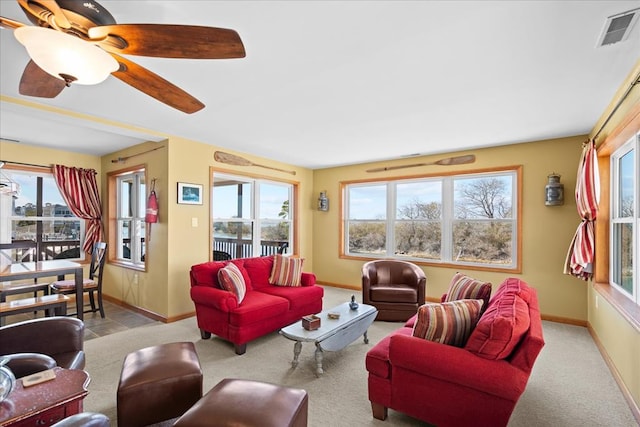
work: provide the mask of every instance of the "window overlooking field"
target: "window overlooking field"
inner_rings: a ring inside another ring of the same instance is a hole
[[[391,257],[429,263],[440,263],[508,269],[518,269],[518,185],[520,168],[512,168],[507,170],[406,180],[380,181],[361,183],[343,183],[343,194],[345,199],[343,216],[344,228],[344,252],[346,256],[370,258],[384,258]]]
[[[19,247],[4,249],[0,252],[0,257],[3,263],[65,258],[80,259],[85,255],[81,249],[84,237],[85,221],[75,216],[66,205],[50,172],[15,169],[5,166],[2,170],[0,193],[0,244],[12,244]]]

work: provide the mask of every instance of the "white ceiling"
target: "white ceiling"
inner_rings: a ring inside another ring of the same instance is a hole
[[[18,95],[18,82],[29,57],[10,30],[0,30],[0,137],[28,144],[57,147],[70,151],[104,155],[145,140],[161,140],[163,135],[174,135],[313,169],[395,158],[416,154],[432,154],[589,133],[640,56],[640,24],[636,24],[629,40],[602,48],[595,47],[607,17],[640,7],[639,1],[229,1],[100,0],[119,23],[157,23],[201,25],[236,29],[248,52],[246,58],[229,60],[184,60],[138,57],[128,57],[192,94],[207,106],[191,116],[172,109],[112,77],[97,86],[73,86],[52,100]],[[0,15],[29,23],[15,0],[0,0]],[[54,112],[36,110],[16,103],[16,99],[54,108]],[[86,115],[72,119],[58,110]],[[107,125],[104,121],[127,125],[123,127]]]

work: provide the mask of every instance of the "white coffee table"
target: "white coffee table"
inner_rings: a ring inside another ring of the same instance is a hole
[[[364,335],[364,344],[368,343],[367,331],[377,315],[377,309],[371,305],[359,304],[358,310],[351,310],[348,302],[322,312],[315,315],[320,317],[320,328],[313,330],[307,330],[303,328],[301,320],[280,330],[280,334],[289,339],[294,341],[294,357],[292,363],[294,369],[297,365],[303,342],[314,342],[316,347],[315,353],[316,365],[316,376],[323,375],[323,351],[338,351],[355,341],[359,336]],[[327,313],[340,313],[339,319],[330,319]]]

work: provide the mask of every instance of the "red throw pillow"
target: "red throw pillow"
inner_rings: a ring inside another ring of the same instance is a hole
[[[486,359],[495,360],[508,358],[528,330],[530,325],[529,308],[527,303],[515,293],[506,293],[498,297],[493,298],[490,306],[482,316],[470,336],[466,344],[465,349]]]

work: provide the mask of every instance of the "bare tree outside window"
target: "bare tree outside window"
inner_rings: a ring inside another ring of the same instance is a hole
[[[471,262],[478,262],[490,264],[510,264],[512,260],[513,223],[512,190],[512,181],[503,176],[493,176],[489,177],[456,180],[454,186],[455,192],[454,199],[455,219],[453,229],[453,256],[456,261]]]
[[[399,207],[397,215],[398,220],[395,225],[395,254],[400,256],[426,258],[427,259],[440,259],[441,251],[441,232],[442,204],[438,202],[423,202],[415,198],[409,203]]]
[[[345,185],[345,210],[344,214],[345,254],[357,257],[385,257],[437,263],[486,266],[502,269],[511,269],[519,267],[517,252],[518,242],[517,183],[521,173],[519,167],[499,171],[385,181],[359,182]]]

